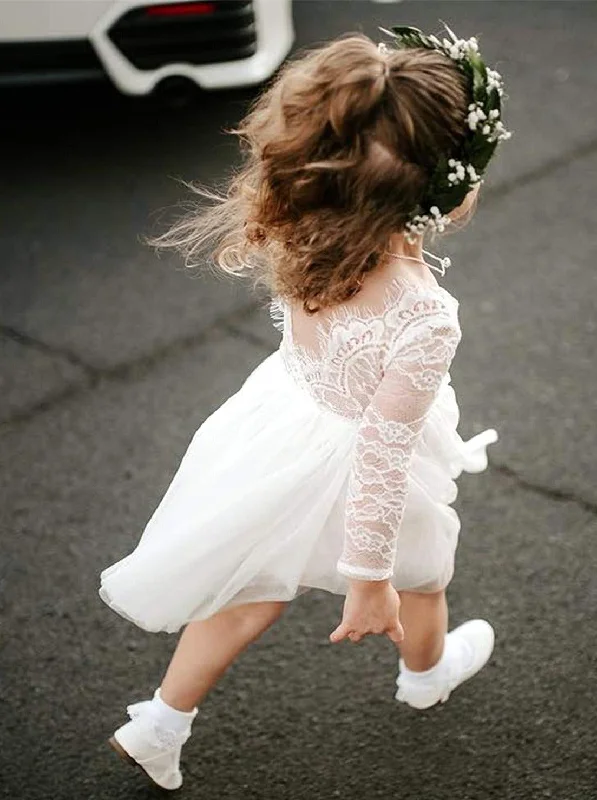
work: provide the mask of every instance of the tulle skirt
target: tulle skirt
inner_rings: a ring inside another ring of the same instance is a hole
[[[262,600],[289,600],[308,589],[317,588],[344,595],[348,580],[335,570],[343,542],[345,496],[358,424],[321,408],[288,374],[277,351],[257,366],[242,387],[204,422],[194,436],[172,482],[133,552],[101,573],[100,597],[116,612],[146,630],[174,632],[190,621],[204,619],[225,607]],[[486,446],[498,438],[494,430],[487,430],[465,443],[456,432],[459,412],[453,389],[446,379],[430,412],[410,465],[408,498],[399,536],[393,585],[399,590],[438,591],[451,581],[460,523],[451,505],[457,494],[455,479],[463,469],[475,473],[487,467]]]

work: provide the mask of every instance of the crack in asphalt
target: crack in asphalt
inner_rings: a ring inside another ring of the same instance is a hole
[[[194,332],[161,345],[153,350],[128,361],[100,370],[99,374],[103,379],[124,382],[131,380],[136,380],[148,374],[157,366],[171,357],[178,355],[203,344],[219,332],[228,332],[229,318],[244,319],[259,307],[259,301],[253,300],[240,306],[215,319],[209,327]]]
[[[532,480],[525,478],[521,475],[513,468],[504,463],[499,464],[489,461],[489,469],[494,472],[510,479],[515,483],[517,487],[525,491],[540,495],[556,502],[568,502],[577,506],[592,515],[597,517],[597,502],[588,499],[576,493],[572,490],[554,487],[533,482]]]
[[[101,382],[126,382],[138,380],[148,374],[161,363],[178,354],[202,345],[218,332],[226,333],[271,350],[271,346],[260,338],[236,328],[228,322],[231,317],[241,321],[260,307],[260,301],[253,300],[214,320],[210,326],[167,343],[128,361],[108,367],[93,365],[78,357],[70,358],[71,354],[68,350],[49,345],[28,335],[24,335],[12,328],[0,324],[0,333],[15,341],[54,356],[61,355],[83,370],[83,377],[0,421],[0,432],[12,427],[29,422],[39,414],[47,412],[63,402],[92,391]]]
[[[62,358],[73,366],[84,371],[86,374],[92,374],[96,372],[95,368],[75,353],[68,348],[52,345],[16,329],[17,328],[0,323],[0,334],[13,341],[24,346],[38,351],[46,355]]]
[[[87,377],[76,383],[72,383],[60,390],[50,393],[37,402],[33,403],[1,420],[0,421],[0,434],[11,428],[30,422],[38,416],[51,410],[60,405],[64,402],[83,394],[93,388],[99,383],[99,379],[95,377],[91,378]]]
[[[512,179],[503,181],[492,187],[488,187],[483,193],[483,203],[493,202],[506,196],[519,189],[527,186],[548,176],[562,168],[568,166],[574,162],[597,153],[597,139],[592,139],[578,145],[565,153],[548,160]]]
[[[238,327],[232,322],[227,321],[222,324],[221,329],[234,337],[254,345],[260,348],[265,348],[271,352],[272,348],[271,343],[265,338],[254,332]]]

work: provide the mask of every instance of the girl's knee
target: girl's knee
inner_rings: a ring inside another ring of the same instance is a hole
[[[438,598],[445,594],[445,589],[443,588],[439,589],[434,588],[430,589],[425,589],[411,590],[405,591],[403,590],[399,592],[400,596],[406,596],[416,598]]]
[[[406,591],[402,591],[399,593],[400,599],[402,604],[408,604],[413,603],[424,604],[429,606],[437,604],[443,603],[445,598],[445,589],[441,589]]]
[[[250,635],[253,633],[257,634],[271,625],[283,612],[287,604],[283,602],[259,602],[244,604],[230,609],[230,614],[234,624],[241,627]]]

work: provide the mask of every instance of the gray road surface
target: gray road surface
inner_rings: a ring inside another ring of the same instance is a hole
[[[494,622],[499,639],[492,664],[441,708],[420,714],[397,706],[392,699],[396,660],[388,641],[332,647],[326,639],[340,612],[341,599],[316,592],[297,600],[281,623],[243,656],[204,705],[184,757],[186,783],[180,798],[286,800],[397,798],[404,800],[594,800],[597,796],[596,616],[597,450],[595,351],[597,130],[597,6],[591,2],[406,2],[393,6],[354,2],[297,3],[297,45],[302,46],[353,28],[373,33],[377,23],[408,22],[432,29],[444,18],[463,34],[483,33],[484,53],[504,72],[509,85],[508,124],[517,133],[492,171],[474,224],[444,245],[455,262],[446,284],[460,299],[464,339],[452,372],[461,405],[463,436],[494,425],[502,435],[487,473],[461,480],[458,507],[463,523],[457,570],[450,592],[453,623],[481,614]],[[196,106],[172,112],[159,101],[121,99],[107,88],[3,96],[0,237],[1,595],[0,796],[28,800],[128,800],[159,795],[108,751],[104,739],[122,722],[125,703],[146,697],[158,681],[175,639],[142,633],[107,610],[96,595],[98,572],[130,550],[169,480],[194,430],[278,342],[261,307],[242,285],[185,275],[176,258],[157,258],[139,242],[184,194],[173,178],[220,181],[236,160],[235,144],[220,133],[239,119],[252,95],[246,90],[207,96]]]

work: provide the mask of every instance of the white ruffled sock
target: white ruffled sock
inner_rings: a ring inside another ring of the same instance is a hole
[[[158,687],[151,702],[151,711],[157,725],[161,728],[177,734],[184,734],[188,732],[197,713],[197,708],[190,712],[184,712],[176,709],[166,703],[161,697],[159,688]]]
[[[422,687],[429,684],[435,684],[442,679],[446,666],[446,647],[439,661],[430,669],[423,671],[417,671],[411,670],[405,665],[403,661],[400,662],[400,675],[402,679],[410,685],[415,686],[417,685]]]

